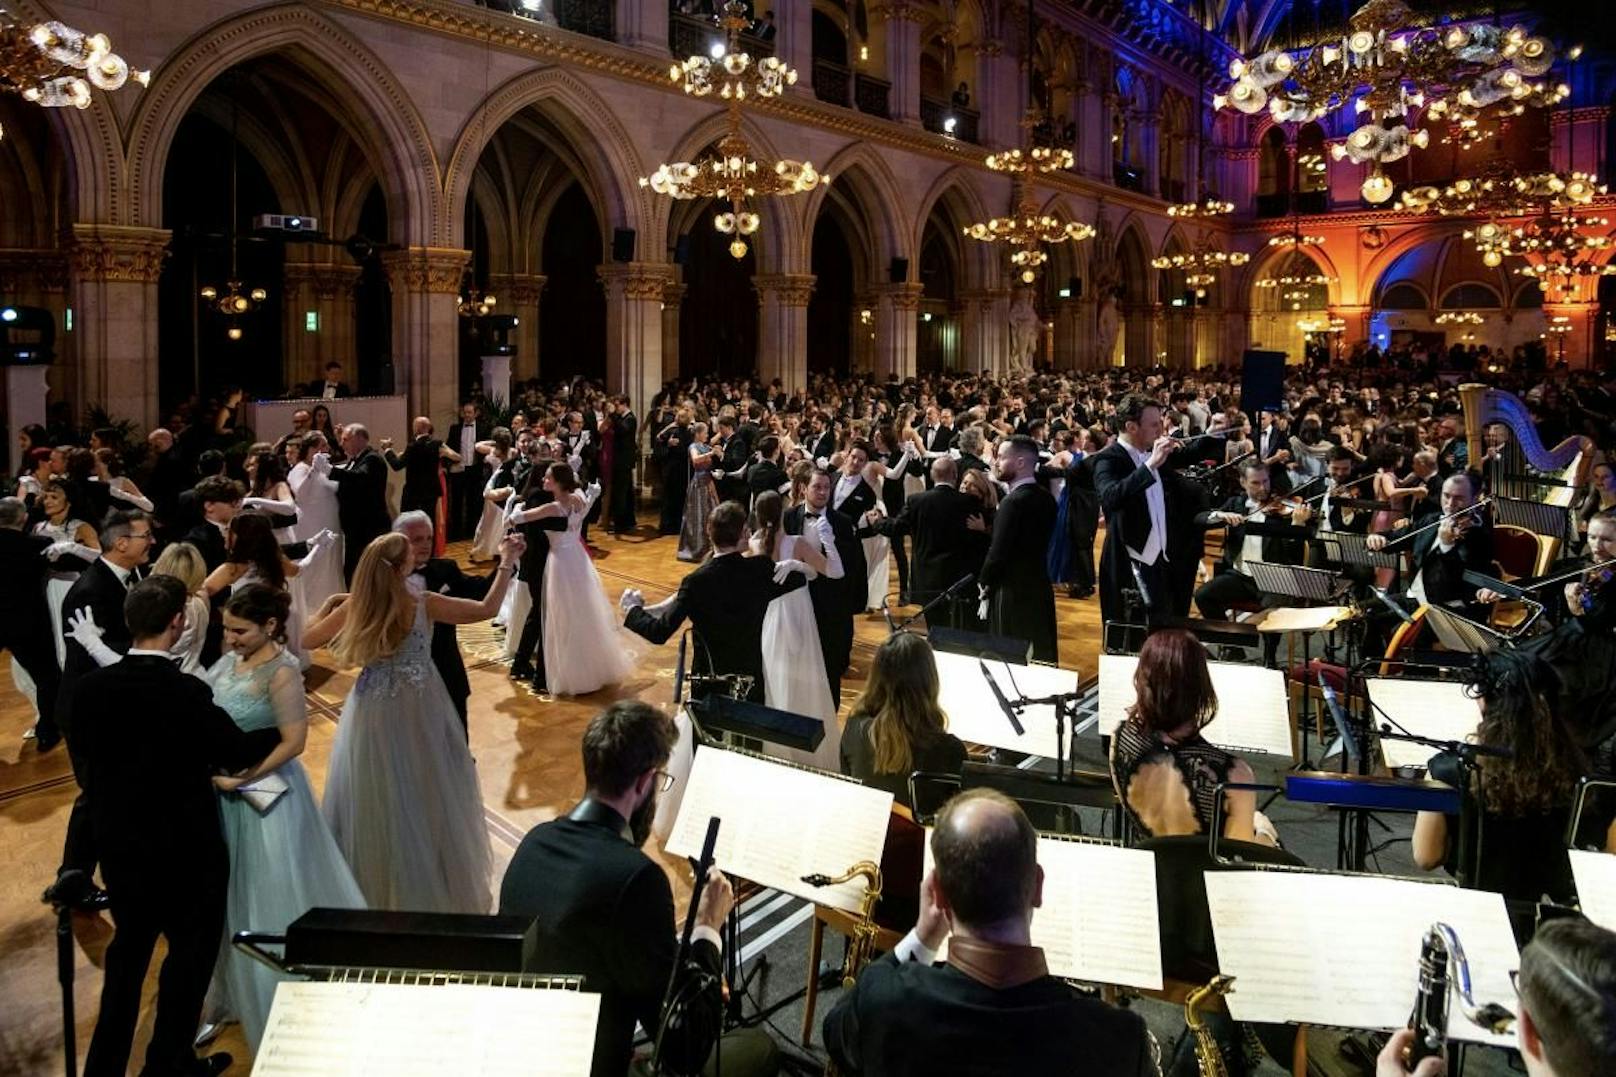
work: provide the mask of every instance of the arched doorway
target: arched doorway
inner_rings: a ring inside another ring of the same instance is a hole
[[[684,225],[679,234],[678,247],[686,252],[683,268],[684,293],[680,313],[680,374],[685,377],[704,374],[741,375],[753,372],[758,364],[759,303],[752,282],[757,270],[757,242],[749,242],[745,256],[737,260],[730,252],[731,237],[716,230],[714,216],[729,207],[707,201],[689,215],[675,214]]]
[[[602,235],[593,206],[581,183],[573,179],[557,197],[539,240],[539,263],[547,280],[539,299],[538,372],[544,380],[569,377],[574,373],[600,381],[606,377],[606,298],[596,271],[603,261]]]
[[[70,162],[45,110],[10,95],[0,96],[0,124],[5,130],[0,142],[0,306],[31,306],[51,311],[56,324],[55,361],[46,373],[58,400],[76,396],[63,381],[72,369],[73,341],[67,316],[67,261],[60,247],[61,234],[73,218],[68,193],[71,185]],[[45,415],[21,415],[18,401],[7,400],[7,425],[14,434],[22,423],[43,419]]]
[[[1148,367],[1155,364],[1157,358],[1150,354],[1151,325],[1155,300],[1149,260],[1143,240],[1137,228],[1129,228],[1119,239],[1117,251],[1118,289],[1117,299],[1123,330],[1117,334],[1112,356],[1100,356],[1101,365]]]
[[[833,187],[813,228],[810,262],[815,281],[807,311],[807,370],[811,373],[846,374],[853,369],[855,334],[860,328],[855,322],[854,308],[857,285],[854,232],[849,232],[847,208],[839,189]]]

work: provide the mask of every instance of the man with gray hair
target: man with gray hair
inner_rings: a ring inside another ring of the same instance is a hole
[[[338,515],[344,536],[344,578],[349,582],[365,549],[374,538],[387,532],[391,523],[387,500],[387,464],[380,454],[370,447],[369,431],[360,423],[351,423],[342,427],[339,441],[348,461],[343,466],[332,468],[328,476],[337,484]]]
[[[14,497],[0,498],[0,650],[7,650],[35,683],[38,720],[35,729],[36,749],[43,754],[61,741],[54,714],[61,675],[53,647],[52,628],[46,596],[49,538],[25,533],[27,509],[23,501]]]
[[[416,595],[426,591],[477,601],[483,599],[494,581],[498,568],[484,577],[467,577],[453,559],[433,557],[435,531],[432,519],[419,509],[403,513],[393,521],[392,530],[405,536],[409,541],[412,554],[412,568],[407,584]],[[468,733],[467,708],[470,686],[458,643],[456,627],[453,623],[439,622],[434,624],[431,651],[433,660],[454,703],[463,727]]]

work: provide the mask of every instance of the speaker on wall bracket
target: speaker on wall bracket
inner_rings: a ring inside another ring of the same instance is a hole
[[[612,258],[614,262],[625,263],[633,261],[636,235],[635,229],[617,228],[613,231],[612,252]]]
[[[894,283],[904,283],[908,280],[909,260],[903,257],[893,257],[889,265],[889,282]]]

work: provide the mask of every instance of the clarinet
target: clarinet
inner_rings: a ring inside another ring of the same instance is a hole
[[[1447,1032],[1452,992],[1456,990],[1460,999],[1462,1013],[1472,1024],[1496,1034],[1508,1033],[1516,1019],[1508,1009],[1497,1003],[1475,1004],[1469,965],[1455,930],[1448,923],[1436,922],[1428,929],[1422,941],[1416,997],[1409,1023],[1415,1034],[1413,1043],[1408,1051],[1408,1067],[1411,1071],[1423,1059],[1435,1055],[1447,1060]]]

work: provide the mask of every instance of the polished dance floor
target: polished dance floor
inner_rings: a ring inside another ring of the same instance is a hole
[[[0,906],[0,1073],[25,1075],[62,1073],[61,1001],[56,973],[54,917],[38,898],[53,877],[75,788],[63,748],[41,757],[23,737],[32,717],[26,702],[12,687],[8,655],[0,663]],[[578,699],[543,699],[509,680],[501,659],[503,634],[486,624],[459,630],[471,682],[470,737],[481,783],[494,856],[495,883],[526,830],[569,809],[581,795],[583,782],[577,744],[589,718],[613,699],[637,697],[665,706],[671,701],[675,647],[642,645],[634,674],[626,684]],[[622,539],[591,531],[602,582],[613,603],[624,587],[639,587],[653,604],[671,593],[691,566],[675,560],[676,540],[644,529]],[[342,705],[355,673],[337,668],[322,650],[307,677],[310,726],[304,762],[317,790],[321,788]],[[81,1058],[94,1024],[101,983],[101,963],[113,929],[107,917],[76,916],[74,921],[76,1026]],[[1057,597],[1062,664],[1093,677],[1100,633],[1097,597],[1081,601]],[[844,715],[862,686],[872,650],[888,633],[879,615],[859,619],[853,661],[843,694]],[[214,1046],[237,1056],[233,1073],[247,1074],[251,1060],[236,1026],[228,1026]],[[154,960],[133,1059],[139,1064],[150,1025],[158,962]],[[130,721],[159,721],[160,716],[130,714]],[[688,890],[677,875],[675,892]],[[464,558],[464,543],[450,549]]]

